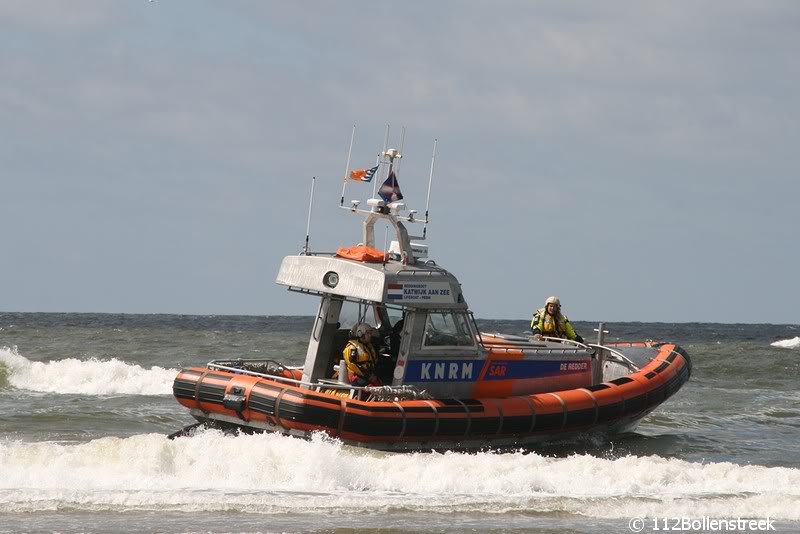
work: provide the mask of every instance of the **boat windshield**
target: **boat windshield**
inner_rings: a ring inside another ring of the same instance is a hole
[[[474,345],[474,338],[470,331],[468,319],[465,313],[443,312],[429,312],[426,321],[423,339],[423,346],[428,347],[457,346],[461,347]]]
[[[379,327],[381,320],[379,310],[379,306],[371,303],[344,301],[339,316],[340,325],[349,328],[359,323],[366,323],[373,327]]]

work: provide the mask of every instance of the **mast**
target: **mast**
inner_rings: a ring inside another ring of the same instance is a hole
[[[425,223],[423,229],[423,236],[422,234],[423,241],[426,237],[427,226],[429,221],[429,210],[431,191],[435,160],[438,141],[438,139],[435,139],[433,149],[429,179],[429,185],[427,195],[425,215]]]
[[[352,150],[354,141],[354,137],[356,129],[356,124],[354,123],[351,135],[350,145],[349,147],[347,160],[346,169],[344,176],[343,185],[340,203],[340,206],[343,206],[344,202],[345,192],[348,181],[350,166]]]
[[[314,190],[316,177],[312,177],[312,181],[310,198],[308,214],[307,225],[307,231],[305,240],[305,244],[303,248],[303,255],[309,255],[309,250],[310,228],[313,205]]]
[[[339,207],[364,217],[363,225],[362,243],[366,246],[374,248],[376,244],[375,225],[378,220],[383,219],[394,228],[400,251],[400,261],[405,265],[417,263],[410,240],[422,240],[426,239],[427,224],[429,223],[430,201],[438,140],[434,140],[426,203],[425,218],[416,218],[417,210],[408,210],[408,215],[401,213],[407,209],[405,202],[395,201],[385,201],[378,196],[378,179],[383,184],[388,176],[394,176],[391,185],[395,190],[398,186],[397,174],[402,161],[406,127],[402,127],[400,138],[400,149],[389,147],[391,124],[386,124],[383,150],[377,155],[376,164],[379,168],[373,176],[373,196],[366,201],[368,209],[359,209],[360,200],[353,200],[349,206],[344,206],[345,185],[343,189]],[[411,236],[405,225],[407,223],[419,223],[424,224],[422,236]],[[346,173],[349,173],[356,124],[354,124],[347,161]],[[384,253],[387,249],[389,238],[385,233],[384,240]],[[385,165],[385,169],[379,169]]]

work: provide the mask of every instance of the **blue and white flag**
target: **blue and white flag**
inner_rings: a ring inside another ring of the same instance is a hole
[[[400,190],[394,171],[392,171],[387,178],[378,191],[380,196],[387,204],[396,201],[403,199],[403,196]]]

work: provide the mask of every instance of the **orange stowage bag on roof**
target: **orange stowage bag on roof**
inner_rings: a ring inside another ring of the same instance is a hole
[[[371,247],[360,245],[359,246],[345,247],[339,247],[337,250],[336,255],[343,258],[367,262],[373,262],[375,263],[384,261],[384,252]]]

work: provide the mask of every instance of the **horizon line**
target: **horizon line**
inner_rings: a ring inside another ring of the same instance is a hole
[[[287,315],[277,314],[238,314],[224,313],[214,314],[192,313],[152,312],[67,312],[39,311],[35,312],[15,311],[0,311],[0,315],[12,314],[23,315],[98,315],[121,316],[169,316],[192,317],[280,317],[313,319],[315,315],[301,315],[291,314]],[[633,320],[612,320],[602,321],[577,319],[570,322],[589,323],[598,324],[602,322],[606,324],[619,323],[630,323],[673,324],[677,325],[696,324],[743,325],[799,326],[799,323],[746,322],[694,321]],[[530,321],[526,318],[483,318],[475,316],[475,319],[481,321]]]

